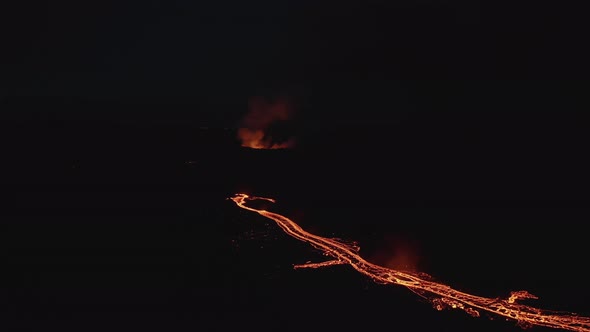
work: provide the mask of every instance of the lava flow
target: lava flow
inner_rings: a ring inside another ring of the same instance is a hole
[[[431,300],[437,310],[448,308],[460,309],[475,317],[479,317],[481,312],[487,312],[514,320],[522,327],[540,326],[582,332],[590,332],[590,317],[582,317],[572,313],[544,310],[518,303],[516,302],[521,299],[536,299],[537,297],[525,291],[513,291],[508,299],[489,298],[473,295],[456,290],[446,285],[432,281],[427,274],[404,272],[373,264],[362,258],[359,254],[359,248],[334,239],[326,238],[307,232],[292,220],[279,214],[247,206],[248,201],[257,200],[263,200],[275,203],[274,199],[238,194],[230,199],[241,208],[257,213],[276,222],[285,233],[301,241],[308,243],[333,259],[325,262],[295,265],[294,268],[313,268],[341,264],[348,264],[357,271],[369,277],[378,283],[402,285],[422,296]]]

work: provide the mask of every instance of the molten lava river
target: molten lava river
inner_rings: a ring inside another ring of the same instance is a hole
[[[537,297],[525,291],[514,291],[508,299],[488,298],[462,292],[440,283],[434,282],[428,275],[421,273],[404,272],[376,265],[365,260],[359,254],[359,248],[346,244],[334,239],[326,238],[306,232],[294,221],[282,215],[265,210],[248,206],[248,202],[256,200],[263,200],[275,203],[274,199],[238,194],[230,198],[239,207],[259,214],[274,221],[283,231],[294,238],[307,243],[334,259],[324,262],[299,265],[293,267],[298,268],[316,268],[340,264],[348,264],[357,271],[367,276],[378,283],[399,285],[404,286],[416,293],[430,300],[437,310],[442,310],[446,308],[460,309],[475,317],[479,317],[481,313],[486,312],[514,320],[522,327],[540,326],[573,331],[590,332],[590,317],[585,317],[570,313],[545,310],[518,303],[519,299],[536,299]]]

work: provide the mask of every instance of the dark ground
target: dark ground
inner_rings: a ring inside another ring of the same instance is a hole
[[[363,256],[382,265],[401,249],[405,262],[458,289],[492,297],[506,297],[511,290],[525,289],[539,296],[539,307],[590,314],[587,263],[588,182],[584,122],[567,122],[532,114],[519,118],[456,122],[453,115],[414,114],[389,127],[340,127],[306,132],[299,149],[291,151],[256,151],[239,148],[232,129],[212,128],[207,130],[184,126],[136,126],[106,121],[104,116],[76,118],[65,112],[13,113],[4,130],[3,185],[5,207],[2,211],[2,277],[0,301],[4,330],[148,331],[309,330],[358,330],[395,329],[409,331],[519,331],[513,322],[473,318],[461,312],[437,311],[413,293],[399,287],[375,285],[347,267],[293,271],[291,265],[324,258],[315,251],[283,234],[272,222],[238,208],[225,198],[241,191],[278,198],[277,210],[295,218],[305,228],[324,235],[360,241]],[[533,117],[538,125],[522,128]]]

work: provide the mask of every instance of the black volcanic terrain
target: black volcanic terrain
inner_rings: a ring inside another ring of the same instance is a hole
[[[359,241],[362,256],[382,265],[403,264],[430,274],[453,287],[490,297],[507,296],[511,290],[525,289],[542,298],[536,303],[543,308],[588,313],[585,271],[586,233],[583,228],[590,215],[582,200],[587,198],[587,165],[583,157],[584,132],[577,130],[546,130],[561,126],[547,118],[522,132],[524,118],[498,119],[477,123],[429,114],[414,114],[393,125],[315,127],[300,133],[297,148],[290,150],[259,150],[242,148],[236,138],[236,128],[182,124],[136,125],[121,123],[96,113],[92,121],[62,113],[28,113],[12,114],[1,134],[4,145],[2,183],[6,194],[2,218],[5,271],[0,305],[8,323],[34,330],[56,328],[90,331],[103,328],[183,331],[255,328],[261,331],[338,329],[348,331],[394,327],[410,331],[479,330],[521,331],[513,323],[472,318],[461,312],[440,312],[408,290],[376,285],[344,266],[294,272],[291,265],[324,259],[316,251],[282,233],[272,222],[238,208],[226,199],[238,191],[277,198],[274,208],[300,222],[301,226],[321,235]]]

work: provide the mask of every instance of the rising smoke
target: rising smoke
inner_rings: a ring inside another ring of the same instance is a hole
[[[294,138],[287,135],[281,129],[285,123],[292,119],[293,113],[293,109],[292,105],[287,98],[281,97],[271,100],[260,97],[250,99],[248,112],[241,121],[237,134],[242,146],[257,149],[279,149],[290,148],[294,146],[295,142]]]

